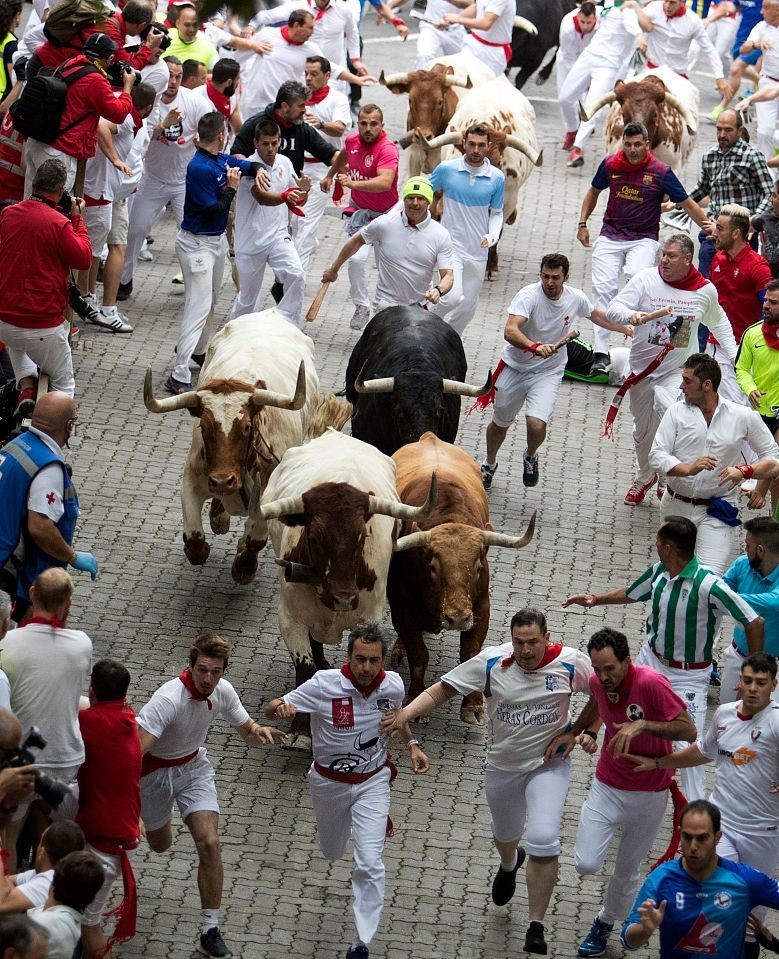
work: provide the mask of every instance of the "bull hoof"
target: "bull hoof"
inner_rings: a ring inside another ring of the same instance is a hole
[[[312,741],[310,736],[303,734],[290,733],[287,737],[287,739],[282,748],[303,752],[311,753],[312,745]]]
[[[250,583],[256,574],[258,566],[258,555],[256,551],[245,550],[237,553],[232,565],[232,577],[235,582],[240,585],[246,585]]]
[[[210,548],[206,541],[203,533],[197,533],[188,538],[186,535],[183,535],[185,556],[192,565],[204,565],[210,554]]]
[[[469,725],[477,726],[481,726],[485,725],[484,710],[483,706],[476,706],[474,707],[465,707],[461,709],[460,715],[461,721]]]
[[[390,653],[390,664],[394,667],[406,666],[408,661],[406,651],[402,644],[397,640]]]
[[[228,533],[230,528],[230,516],[225,509],[220,499],[212,499],[210,504],[209,517],[210,527],[214,534],[221,535]]]

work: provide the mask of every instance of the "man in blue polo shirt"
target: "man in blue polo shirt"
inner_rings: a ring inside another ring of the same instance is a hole
[[[657,159],[651,154],[648,130],[643,123],[634,121],[624,127],[622,149],[602,161],[583,199],[576,236],[583,246],[590,248],[590,238],[587,221],[595,209],[601,192],[608,189],[608,199],[601,232],[592,247],[592,289],[596,308],[604,310],[618,293],[621,271],[629,279],[642,269],[656,265],[659,247],[658,238],[662,202],[666,194],[684,209],[693,220],[701,226],[709,221],[706,214],[691,198],[668,164]],[[609,330],[596,327],[593,373],[605,372],[609,362]]]
[[[491,146],[490,130],[478,123],[467,128],[463,136],[463,154],[461,158],[442,162],[434,169],[429,178],[439,196],[445,197],[442,224],[451,236],[455,257],[454,273],[455,283],[451,293],[445,298],[455,304],[445,320],[461,335],[474,314],[485,272],[489,248],[498,242],[503,223],[503,205],[505,178],[504,173],[492,165],[487,157]]]
[[[736,559],[723,577],[726,584],[737,593],[765,620],[764,651],[771,656],[779,656],[779,522],[767,516],[760,516],[743,523],[746,533],[745,554]],[[733,642],[725,653],[720,695],[720,704],[732,702],[739,698],[737,687],[743,660],[749,653],[746,637],[742,628],[736,623]]]

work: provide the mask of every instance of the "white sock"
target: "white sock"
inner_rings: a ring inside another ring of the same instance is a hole
[[[488,460],[486,456],[485,457],[482,464],[483,465],[485,465],[492,469],[496,468],[497,466],[497,459],[496,461],[492,463],[488,462]]]
[[[96,305],[96,293],[92,292],[84,294],[84,299],[92,305]]]
[[[117,305],[109,306],[102,305],[100,311],[104,316],[109,317],[116,316],[117,312]]]
[[[517,864],[518,858],[518,854],[516,849],[510,859],[506,860],[501,859],[501,867],[504,871],[509,872],[514,870]]]
[[[219,909],[202,909],[201,913],[202,933],[204,934],[214,927],[219,927],[220,921],[220,913]]]

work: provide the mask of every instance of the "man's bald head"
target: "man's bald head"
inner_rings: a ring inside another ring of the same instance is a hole
[[[62,392],[49,392],[37,400],[31,420],[32,426],[55,438],[59,435],[64,435],[66,431],[66,423],[76,417],[76,404],[74,399]]]
[[[22,731],[21,725],[15,715],[10,711],[0,707],[0,749],[10,750],[14,749],[18,746],[21,739]]]
[[[42,572],[38,575],[30,588],[30,597],[32,601],[34,611],[52,614],[58,614],[59,619],[64,620],[70,605],[73,589],[73,581],[65,569],[58,567],[52,567]],[[63,609],[67,604],[67,609],[63,615]]]

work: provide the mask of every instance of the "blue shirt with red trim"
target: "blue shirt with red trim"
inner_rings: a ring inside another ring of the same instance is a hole
[[[661,204],[666,193],[674,203],[680,203],[688,198],[688,193],[671,169],[669,165],[653,157],[646,165],[637,166],[636,170],[627,173],[613,169],[614,156],[607,156],[601,163],[592,181],[592,187],[598,190],[609,190],[609,197],[603,220],[601,235],[609,239],[631,241],[645,238],[658,239]]]

